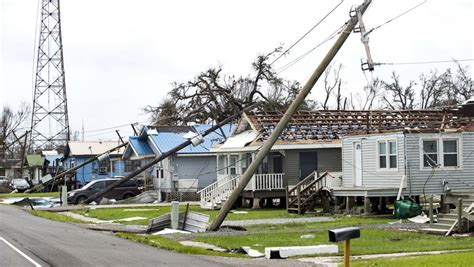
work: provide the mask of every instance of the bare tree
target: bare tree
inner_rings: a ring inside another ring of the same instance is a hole
[[[26,130],[25,124],[27,123],[27,119],[29,118],[31,109],[28,103],[22,102],[16,111],[8,106],[3,107],[1,116],[0,121],[0,141],[3,141],[0,145],[4,147],[4,150],[6,154],[5,156],[10,158],[17,157],[22,145],[17,138],[19,135],[20,130]]]
[[[223,67],[211,68],[206,71],[201,73],[190,81],[182,83],[174,83],[166,101],[162,101],[157,108],[149,106],[144,110],[151,113],[153,122],[161,124],[185,124],[190,122],[201,123],[206,123],[210,121],[220,121],[248,106],[261,101],[265,103],[264,108],[270,110],[285,109],[300,90],[300,84],[294,81],[290,81],[280,78],[268,62],[282,48],[278,48],[267,54],[258,56],[256,60],[252,63],[253,74],[245,77],[237,77],[223,74]]]
[[[382,82],[382,86],[389,95],[390,96],[384,95],[383,99],[387,107],[391,109],[400,109],[405,110],[414,108],[415,100],[415,95],[414,86],[417,84],[413,81],[410,81],[408,85],[404,87],[400,84],[399,77],[395,72],[392,72],[392,83]]]
[[[328,66],[324,72],[324,88],[325,97],[321,104],[323,110],[330,110],[329,101],[331,97],[331,96],[335,94],[334,90],[337,88],[336,99],[338,107],[339,109],[340,103],[340,90],[342,81],[340,77],[340,73],[342,68],[342,64],[339,64],[336,69],[335,67],[334,69],[334,64],[332,64]]]

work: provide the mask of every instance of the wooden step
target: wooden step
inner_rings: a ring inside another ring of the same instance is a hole
[[[448,232],[449,229],[444,230],[446,229],[429,228],[425,228],[421,229],[422,232],[426,232],[431,234],[435,234],[444,235]]]
[[[440,223],[434,223],[430,225],[431,228],[438,229],[442,229],[449,230],[454,222],[450,224]]]
[[[454,218],[438,218],[437,221],[438,223],[447,224],[452,224],[457,220]]]

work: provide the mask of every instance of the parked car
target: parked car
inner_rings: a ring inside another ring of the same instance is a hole
[[[30,186],[28,182],[25,179],[21,178],[11,179],[9,186],[11,190],[19,192],[23,192],[30,188]]]
[[[105,179],[95,180],[88,183],[80,189],[76,189],[68,192],[68,203],[77,204],[83,203],[86,199],[94,194],[110,185],[120,179],[114,178],[109,178]],[[105,198],[119,200],[128,198],[133,197],[141,193],[141,191],[135,179],[132,179],[119,186],[115,188],[104,196]],[[100,200],[96,200],[97,203]]]
[[[3,185],[8,185],[9,181],[8,177],[4,176],[0,176],[0,186]]]

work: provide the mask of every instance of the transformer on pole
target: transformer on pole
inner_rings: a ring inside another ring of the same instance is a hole
[[[59,0],[41,0],[40,16],[41,20],[38,32],[39,39],[38,44],[36,67],[35,84],[33,99],[30,148],[34,151],[38,150],[51,149],[65,146],[70,137],[70,133],[68,117],[66,89],[63,55],[63,49],[61,32],[60,5]]]

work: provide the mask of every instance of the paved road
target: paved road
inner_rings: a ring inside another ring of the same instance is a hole
[[[0,266],[115,266],[204,266],[208,267],[215,266],[307,266],[312,264],[289,260],[242,259],[180,254],[144,245],[116,237],[112,235],[86,229],[70,224],[47,220],[30,214],[16,207],[0,205]]]
[[[74,225],[47,220],[32,215],[15,207],[0,205],[0,261],[2,266],[123,266],[225,266],[225,263],[213,261],[209,258],[180,254],[154,248],[99,232],[84,229]]]

